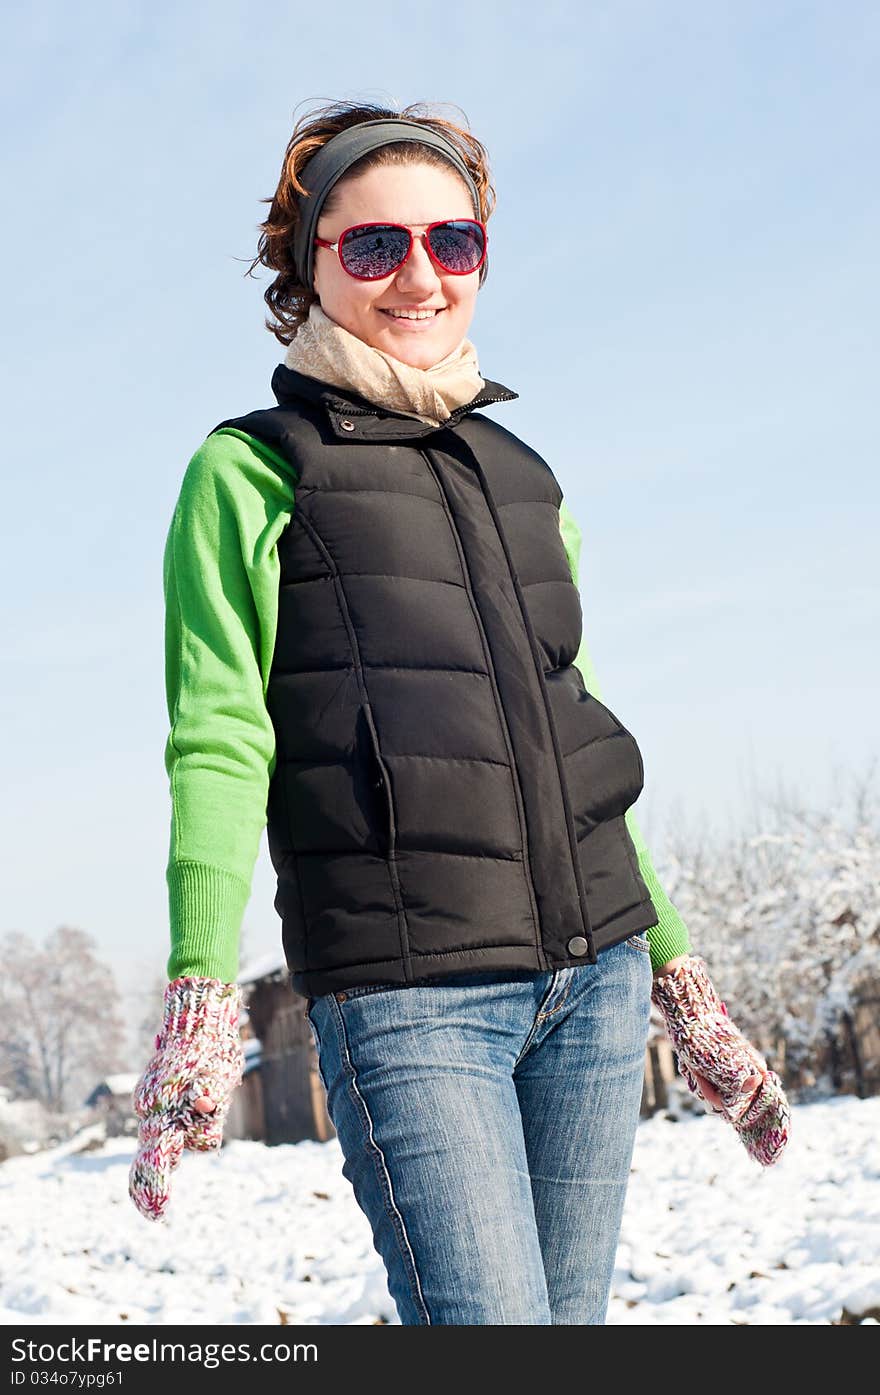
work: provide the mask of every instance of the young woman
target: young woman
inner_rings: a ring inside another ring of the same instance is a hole
[[[162,1027],[135,1096],[141,1134],[130,1177],[131,1198],[146,1217],[162,1217],[181,1150],[219,1148],[231,1094],[241,1077],[237,941],[263,826],[278,877],[277,907],[292,988],[304,996],[346,1174],[370,1223],[402,1324],[603,1324],[638,1121],[651,997],[660,1006],[687,1084],[734,1126],[754,1159],[765,1165],[779,1157],[789,1132],[780,1080],[731,1022],[656,875],[631,809],[644,784],[637,741],[602,701],[582,635],[577,573],[580,534],[548,462],[486,412],[518,394],[482,376],[468,331],[488,265],[486,224],[495,202],[484,147],[466,130],[439,117],[340,103],[311,114],[292,135],[255,259],[274,270],[268,326],[288,351],[271,379],[277,405],[219,423],[189,461],[167,541],[165,567],[172,839],[168,871],[172,943]]]

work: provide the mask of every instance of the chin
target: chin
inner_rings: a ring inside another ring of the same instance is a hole
[[[382,349],[401,361],[415,368],[426,369],[431,367],[449,354],[457,341],[451,343],[442,343],[435,346],[424,345],[419,353],[407,351],[407,347],[398,345],[390,346],[381,345]]]

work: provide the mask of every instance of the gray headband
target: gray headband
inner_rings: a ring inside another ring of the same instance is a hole
[[[459,152],[449,140],[434,129],[403,118],[379,118],[360,123],[343,130],[329,140],[308,162],[298,179],[308,191],[308,197],[296,194],[301,218],[294,236],[294,253],[300,283],[313,291],[314,239],[323,204],[329,192],[343,174],[360,158],[371,151],[382,146],[403,141],[417,141],[440,150],[454,165],[465,180],[471,192],[476,217],[481,218],[479,193],[472,177]],[[480,286],[485,278],[488,264],[485,260],[480,272]]]

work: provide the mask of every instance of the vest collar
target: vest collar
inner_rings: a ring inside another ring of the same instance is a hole
[[[339,439],[350,440],[389,441],[423,437],[456,425],[461,418],[470,412],[490,403],[515,399],[520,395],[500,383],[484,379],[484,386],[471,401],[456,408],[447,419],[438,426],[430,425],[413,416],[386,409],[354,392],[321,382],[279,363],[273,373],[270,385],[280,406],[296,397],[324,407],[332,430]]]

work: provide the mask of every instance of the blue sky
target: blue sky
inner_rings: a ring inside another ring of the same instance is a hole
[[[869,3],[577,3],[277,6],[268,13],[220,0],[220,4],[49,4],[7,16],[0,96],[4,109],[3,336],[5,352],[2,709],[5,739],[0,926],[40,937],[62,922],[89,930],[130,988],[164,969],[168,946],[165,870],[170,810],[164,764],[162,547],[182,474],[193,452],[218,420],[273,402],[268,381],[284,350],[263,326],[265,281],[243,277],[295,117],[326,99],[449,103],[489,148],[499,200],[490,229],[491,268],[471,329],[483,373],[521,394],[489,411],[550,462],[583,529],[582,586],[585,626],[607,703],[637,735],[647,770],[638,812],[660,865],[669,828],[734,828],[777,786],[816,804],[877,759],[877,415],[880,222],[876,173],[880,9]],[[274,947],[281,938],[264,838],[244,930],[250,953]]]

